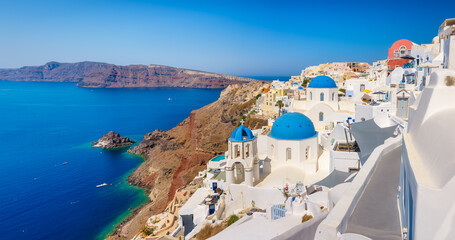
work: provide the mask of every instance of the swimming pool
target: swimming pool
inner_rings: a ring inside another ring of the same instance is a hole
[[[217,162],[225,159],[225,155],[219,155],[211,159],[211,161]]]

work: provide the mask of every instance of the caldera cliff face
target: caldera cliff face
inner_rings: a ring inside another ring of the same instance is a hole
[[[95,62],[61,63],[57,62],[50,62],[40,66],[27,66],[15,69],[0,69],[0,80],[19,81],[65,82],[76,82],[78,87],[97,88],[150,87],[177,87],[200,88],[224,88],[231,84],[236,84],[247,83],[256,80],[248,78],[234,76],[172,67],[159,65],[135,65],[121,66],[112,64]]]
[[[227,150],[227,139],[233,130],[237,127],[242,115],[247,113],[255,103],[257,94],[262,90],[263,84],[257,81],[242,85],[236,84],[228,87],[222,91],[218,100],[200,109],[192,111],[189,117],[173,128],[167,131],[155,130],[154,132],[145,134],[144,139],[138,146],[131,148],[128,152],[143,156],[146,160],[127,178],[130,183],[150,189],[149,198],[151,203],[146,206],[134,217],[122,225],[111,238],[122,239],[131,238],[140,228],[147,217],[163,211],[169,201],[173,199],[176,190],[192,181],[198,172],[206,168],[206,164],[209,160],[217,155],[222,154]],[[253,129],[266,125],[268,121],[255,116],[248,116],[245,125]]]

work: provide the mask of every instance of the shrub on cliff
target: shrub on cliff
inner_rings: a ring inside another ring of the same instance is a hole
[[[302,223],[303,223],[313,218],[313,217],[314,216],[305,214],[302,218]]]
[[[150,227],[146,225],[144,225],[141,231],[145,236],[148,236],[153,234],[155,230],[155,228],[154,227]]]
[[[228,223],[228,226],[232,225],[234,223],[238,220],[239,220],[239,217],[236,215],[231,215],[227,223]]]

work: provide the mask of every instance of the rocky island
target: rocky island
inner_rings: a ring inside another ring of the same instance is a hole
[[[119,135],[121,134],[111,131],[109,133],[102,135],[102,137],[97,141],[92,143],[92,147],[100,147],[103,149],[108,149],[124,147],[132,145],[132,144],[137,143],[127,137],[123,137]]]
[[[201,71],[158,65],[134,65],[122,66],[105,63],[84,61],[86,62],[70,63],[50,62],[40,66],[29,66],[13,69],[0,69],[0,80],[17,81],[61,82],[75,82],[79,87],[94,88],[121,88],[126,87],[130,88],[139,87],[177,87],[200,88],[225,88],[231,84],[247,83],[255,80],[254,79],[223,74],[212,73]]]

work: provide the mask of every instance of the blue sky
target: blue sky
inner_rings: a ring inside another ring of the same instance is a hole
[[[417,43],[429,43],[437,33],[438,27],[445,18],[455,17],[455,1],[310,1],[224,1],[190,1],[158,0],[154,1],[118,0],[81,0],[77,1],[21,0],[8,1],[0,0],[0,68],[20,67],[26,65],[41,65],[50,61],[73,62],[89,60],[125,65],[132,64],[158,64],[230,74],[252,76],[257,75],[264,76],[297,75],[305,66],[334,61],[363,61],[370,62],[387,57],[387,50],[394,41],[405,38]]]

